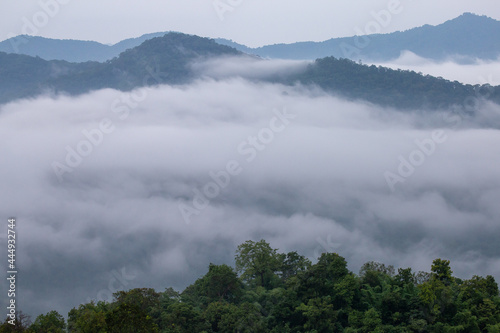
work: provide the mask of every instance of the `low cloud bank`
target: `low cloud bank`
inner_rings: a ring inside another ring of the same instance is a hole
[[[299,72],[305,69],[308,64],[312,63],[312,61],[282,60],[281,59],[269,60],[265,60],[257,57],[249,56],[238,57],[225,57],[213,58],[205,61],[197,62],[192,65],[192,69],[199,75],[203,75],[212,78],[221,79],[233,77],[240,77],[248,79],[265,79],[271,77],[287,75]]]
[[[5,161],[0,168],[1,197],[0,216],[18,218],[19,307],[34,316],[55,309],[65,314],[73,307],[93,299],[109,300],[113,291],[148,286],[159,290],[171,286],[180,290],[205,273],[210,262],[232,264],[236,246],[248,239],[265,239],[282,252],[296,250],[314,260],[323,251],[337,252],[346,258],[356,274],[363,263],[372,260],[428,272],[433,258],[450,258],[455,274],[461,277],[491,274],[500,279],[499,235],[500,167],[500,130],[483,128],[480,123],[445,110],[436,114],[404,113],[360,103],[352,103],[310,89],[252,82],[239,78],[216,81],[205,79],[186,86],[147,88],[128,93],[106,89],[76,98],[41,98],[8,104],[0,108],[0,153]],[[499,113],[496,105],[487,104],[479,111],[483,114]],[[5,239],[0,246],[6,251]]]
[[[395,69],[399,69],[410,70],[437,77],[442,77],[448,80],[461,82],[467,84],[490,84],[494,86],[500,85],[500,59],[493,61],[488,61],[477,59],[464,59],[459,57],[453,58],[440,62],[421,57],[409,51],[404,51],[399,58],[389,62],[374,63],[378,65]]]

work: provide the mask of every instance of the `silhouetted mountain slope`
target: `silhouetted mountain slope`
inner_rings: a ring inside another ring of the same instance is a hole
[[[170,33],[162,37],[154,38],[146,41],[139,46],[124,52],[118,57],[104,63],[95,62],[71,63],[64,61],[50,61],[23,55],[0,53],[0,104],[20,98],[32,97],[45,92],[70,94],[74,95],[105,88],[111,88],[125,91],[144,86],[162,84],[180,84],[189,82],[198,77],[190,66],[193,62],[213,57],[230,56],[248,56],[232,48],[220,45],[210,39],[177,33]],[[317,60],[301,72],[275,77],[267,80],[288,84],[299,82],[306,85],[315,84],[329,92],[351,99],[359,99],[382,105],[404,109],[419,108],[435,109],[455,105],[462,105],[468,97],[481,96],[500,103],[500,87],[482,86],[482,93],[478,95],[479,86],[466,85],[408,71],[394,70],[381,67],[361,65],[351,60],[328,57]]]
[[[100,60],[103,61],[109,60],[117,56],[124,51],[138,46],[147,40],[158,37],[162,37],[171,32],[169,31],[165,32],[149,33],[136,38],[131,38],[123,40],[115,44],[110,46],[113,51],[114,55],[106,59]]]
[[[193,77],[188,64],[196,59],[226,55],[237,55],[242,53],[234,49],[220,45],[210,39],[176,33],[170,33],[162,37],[158,37],[148,40],[139,46],[124,52],[118,57],[104,63],[93,62],[79,63],[70,63],[63,61],[48,61],[38,58],[23,55],[0,53],[0,103],[4,103],[18,98],[31,97],[44,92],[78,94],[104,88],[112,88],[122,90],[128,90],[143,86],[164,83],[174,84],[187,82]]]
[[[43,59],[48,60],[65,60],[71,62],[78,62],[95,61],[104,62],[113,58],[128,49],[136,47],[145,41],[152,38],[163,36],[169,32],[157,32],[159,33],[146,34],[137,38],[130,38],[113,45],[107,45],[92,41],[70,40],[63,40],[23,35],[11,38],[7,40],[0,42],[0,52],[23,54],[33,56],[38,56]]]
[[[305,72],[288,78],[288,84],[298,81],[304,84],[315,84],[327,91],[333,92],[348,98],[365,100],[379,105],[388,106],[404,109],[420,108],[433,109],[449,107],[453,105],[465,107],[469,98],[480,99],[485,98],[500,104],[500,86],[492,87],[488,85],[464,85],[456,81],[452,82],[445,79],[422,75],[412,71],[404,70],[395,70],[383,67],[361,65],[349,59],[337,59],[333,57],[329,57],[316,60]]]
[[[61,61],[46,61],[40,58],[36,58],[24,55],[8,54],[0,52],[0,102],[5,102],[21,98],[34,96],[48,89],[50,87],[45,83],[58,77],[75,73],[77,65]]]
[[[312,60],[329,56],[340,58],[358,59],[378,61],[385,61],[399,57],[401,51],[408,50],[423,57],[439,60],[458,55],[467,59],[479,58],[484,59],[497,59],[500,55],[500,22],[485,16],[480,16],[469,13],[465,13],[459,17],[436,26],[426,25],[405,31],[386,34],[379,34],[330,39],[322,42],[314,42],[308,41],[289,44],[281,44],[269,45],[257,48],[251,48],[233,41],[222,39],[216,39],[217,43],[232,47],[242,52],[258,55],[267,58],[298,59],[308,59]],[[72,62],[98,61],[103,62],[111,59],[128,49],[136,47],[146,40],[156,37],[164,36],[167,32],[158,32],[124,40],[114,45],[106,45],[90,41],[66,40],[60,40],[29,36],[20,36],[0,42],[0,51],[8,53],[17,53],[40,57],[46,60],[64,60]]]
[[[211,39],[177,33],[170,33],[162,37],[157,37],[146,41],[137,47],[123,52],[119,57],[102,64],[96,64],[90,72],[86,71],[74,76],[68,76],[59,78],[54,82],[57,87],[64,87],[66,92],[79,93],[102,88],[112,88],[122,90],[129,90],[146,85],[152,85],[162,83],[176,84],[188,82],[192,77],[191,70],[188,65],[193,61],[198,59],[226,55],[237,55],[241,53],[235,49],[217,44]],[[69,88],[75,80],[81,83],[73,89]]]
[[[234,42],[234,41],[221,38],[217,38],[213,40],[222,45],[225,45],[236,49],[242,52],[249,54],[255,54],[254,49],[246,46],[245,45]]]
[[[232,46],[241,51],[258,55],[267,58],[296,59],[314,59],[332,56],[339,58],[348,58],[354,60],[360,59],[378,61],[385,61],[399,57],[402,51],[408,50],[420,56],[437,60],[441,60],[451,57],[457,56],[470,59],[478,58],[485,59],[497,59],[500,55],[500,22],[485,16],[480,16],[469,13],[465,13],[459,17],[436,26],[427,25],[401,32],[331,39],[323,42],[301,42],[290,44],[281,44],[269,45],[257,48],[247,48],[231,41],[220,39],[219,43]]]

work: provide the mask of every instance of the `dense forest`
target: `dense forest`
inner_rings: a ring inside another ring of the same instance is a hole
[[[47,61],[38,57],[0,52],[0,104],[23,98],[35,97],[44,93],[77,95],[105,88],[109,88],[127,91],[146,86],[152,86],[160,84],[178,84],[190,82],[194,77],[189,65],[197,59],[229,55],[242,55],[239,51],[229,47],[217,44],[214,40],[210,39],[178,33],[170,33],[162,37],[158,37],[147,40],[137,47],[126,50],[117,57],[103,63],[91,61],[82,63],[73,63],[57,60]]]
[[[32,322],[24,315],[19,315],[14,326],[5,321],[0,328],[0,332],[197,332],[343,332],[347,333],[386,332],[500,332],[500,301],[498,285],[492,276],[483,277],[475,276],[467,280],[454,277],[448,260],[438,259],[433,261],[430,273],[414,271],[410,268],[395,268],[381,263],[368,262],[361,267],[358,275],[348,270],[346,260],[337,253],[322,253],[315,264],[296,252],[280,253],[264,240],[256,242],[248,241],[238,246],[235,257],[235,268],[225,265],[209,264],[207,273],[180,293],[170,288],[162,292],[146,288],[115,292],[113,303],[99,301],[83,304],[69,311],[67,319],[55,311],[39,316]]]
[[[469,104],[473,101],[490,100],[500,104],[500,87],[495,87],[488,85],[477,85],[463,84],[457,81],[452,81],[406,70],[396,70],[374,65],[369,66],[360,64],[348,59],[339,59],[332,57],[318,59],[312,64],[308,66],[305,72],[288,78],[289,82],[298,81],[304,84],[315,84],[327,91],[338,94],[349,99],[365,100],[379,105],[394,107],[401,109],[445,109],[453,106],[460,107],[468,111],[473,111]]]
[[[227,46],[220,45],[211,39],[177,33],[170,33],[162,37],[157,37],[146,41],[139,46],[125,51],[118,57],[103,63],[96,62],[74,63],[63,61],[49,61],[24,55],[0,53],[0,104],[22,98],[33,97],[44,93],[77,95],[100,89],[109,88],[127,91],[146,86],[155,86],[161,84],[186,84],[201,77],[190,66],[195,62],[206,58],[229,56],[252,57]],[[477,104],[486,99],[500,104],[500,88],[487,85],[467,85],[406,70],[394,70],[382,67],[364,65],[351,60],[328,57],[319,59],[309,65],[306,70],[300,73],[292,73],[267,78],[272,82],[293,85],[297,84],[318,86],[326,91],[349,99],[364,100],[378,105],[404,109],[420,109],[431,110],[457,107],[474,113]]]

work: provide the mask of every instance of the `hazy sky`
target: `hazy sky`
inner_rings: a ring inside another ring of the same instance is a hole
[[[115,43],[126,38],[135,37],[147,33],[173,30],[203,36],[228,38],[250,46],[257,46],[275,43],[308,40],[320,41],[335,37],[355,35],[360,29],[363,33],[374,18],[373,14],[392,8],[394,13],[383,25],[382,33],[408,29],[425,24],[438,24],[467,12],[485,15],[500,20],[500,6],[497,0],[484,0],[474,1],[466,0],[446,1],[424,0],[358,0],[354,1],[340,0],[317,0],[311,1],[289,0],[181,0],[157,1],[111,0],[102,1],[92,0],[81,1],[73,0],[41,0],[39,1],[2,1],[0,8],[0,40],[26,32],[46,37],[70,39],[95,40],[104,43]]]

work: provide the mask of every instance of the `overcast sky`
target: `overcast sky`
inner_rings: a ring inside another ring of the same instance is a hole
[[[202,36],[227,38],[249,46],[258,46],[282,42],[287,43],[306,40],[321,41],[334,37],[351,36],[360,30],[364,31],[370,21],[374,20],[373,14],[394,7],[395,14],[391,14],[388,24],[384,24],[383,33],[406,29],[427,24],[435,25],[456,17],[465,12],[471,12],[500,20],[500,7],[497,0],[458,0],[454,1],[416,0],[396,0],[316,0],[312,1],[294,0],[208,0],[204,1],[194,0],[153,1],[115,0],[100,1],[94,0],[79,1],[73,0],[41,0],[39,1],[2,1],[0,8],[0,40],[25,32],[51,38],[93,40],[103,43],[115,43],[126,38],[135,37],[148,33],[172,30]]]

